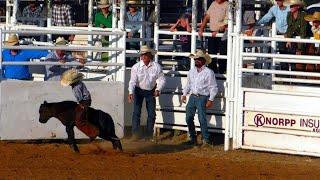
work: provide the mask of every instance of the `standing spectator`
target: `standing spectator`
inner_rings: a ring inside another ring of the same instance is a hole
[[[64,0],[54,0],[55,4],[53,5],[52,14],[52,25],[55,26],[72,26],[73,24],[72,19],[72,15],[71,6],[67,4],[64,3]],[[52,37],[55,38],[59,37],[57,36],[62,36],[70,41],[71,41],[74,39],[74,35],[56,35]]]
[[[46,57],[48,53],[47,51],[31,50],[21,50],[7,49],[2,52],[3,63],[4,62],[9,62],[7,61],[14,62],[22,62],[29,61],[32,59],[36,59],[44,57]],[[32,79],[28,66],[24,65],[11,65],[9,66],[3,66],[3,77],[9,79],[26,80],[30,80]],[[14,34],[9,36],[8,40],[4,42],[5,47],[6,46],[19,46],[19,41],[18,36]]]
[[[287,31],[288,26],[287,21],[288,12],[290,11],[290,7],[284,5],[284,0],[276,0],[276,5],[272,6],[269,10],[268,13],[263,16],[257,23],[258,25],[270,23],[271,21],[271,20],[275,19],[277,34],[282,35],[284,35]]]
[[[188,14],[182,14],[177,21],[170,29],[171,32],[178,31],[186,31],[190,33],[191,33],[191,27],[189,23],[190,17],[190,15]],[[187,35],[179,35],[179,39],[177,43],[174,44],[176,45],[180,45],[183,52],[190,52],[191,50],[191,36]]]
[[[311,30],[313,34],[314,39],[319,40],[320,40],[320,12],[315,12],[311,15],[306,15],[304,19],[307,21],[312,22],[312,25]],[[320,55],[319,46],[319,44],[317,44],[316,47],[316,52],[315,52],[316,54]]]
[[[198,50],[196,54],[191,56],[195,61],[195,67],[190,70],[187,77],[187,83],[183,91],[183,95],[180,100],[185,104],[187,94],[190,93],[191,95],[186,108],[186,121],[188,126],[190,139],[190,145],[197,145],[196,138],[196,134],[194,122],[194,117],[197,110],[202,136],[203,143],[202,146],[205,147],[209,147],[211,143],[210,142],[207,124],[206,113],[206,109],[211,107],[213,104],[214,98],[218,91],[215,75],[213,71],[206,67],[206,65],[211,63],[211,59],[210,56],[201,50]]]
[[[136,5],[138,2],[134,1],[132,2],[130,2],[128,9],[129,9],[126,14],[125,19],[126,17],[126,29],[129,29],[129,33],[128,31],[127,36],[129,40],[132,38],[138,38],[140,37],[139,30],[141,30],[141,25],[142,17],[141,13],[138,9]],[[132,41],[126,43],[126,48],[130,50],[138,50],[140,46],[140,42],[138,41]],[[129,68],[130,67],[136,63],[137,59],[138,58],[133,58],[127,57],[126,60],[126,64]]]
[[[139,31],[141,28],[141,23],[142,17],[141,13],[138,9],[137,6],[133,5],[134,4],[129,4],[129,9],[126,14],[126,28],[131,30],[128,33],[128,38],[137,37],[139,37]]]
[[[227,25],[228,11],[228,2],[225,0],[216,0],[214,1],[213,1],[205,15],[203,19],[203,21],[199,30],[199,36],[202,36],[207,23],[209,22],[210,30],[212,34],[212,37],[208,38],[208,52],[211,54],[215,54],[219,53],[221,55],[225,55],[227,52],[227,41],[222,39],[215,36],[219,33],[224,33],[226,29]],[[215,58],[212,63],[209,64],[208,67],[221,74],[227,73],[226,72],[226,60],[224,59],[220,59],[218,60]]]
[[[97,13],[96,12],[95,19],[95,25],[96,27],[107,28],[112,28],[112,12],[108,9],[110,8],[110,4],[109,4],[108,0],[102,0],[98,3],[98,7],[101,11]]]
[[[29,5],[24,8],[22,13],[23,21],[24,22],[27,24],[39,25],[41,23],[39,22],[41,17],[42,9],[41,7],[36,5],[36,0],[29,0]]]
[[[164,74],[163,74],[161,66],[156,62],[152,61],[154,54],[154,50],[145,45],[141,47],[140,54],[141,60],[132,67],[131,72],[131,77],[129,83],[129,92],[128,99],[129,103],[134,102],[134,109],[132,117],[132,140],[136,140],[139,139],[139,134],[141,111],[142,104],[144,99],[146,100],[146,108],[148,113],[147,124],[147,132],[146,139],[152,138],[156,114],[155,109],[156,102],[155,97],[159,96],[162,89],[163,89],[165,82]]]
[[[107,28],[112,28],[112,13],[109,9],[110,7],[108,0],[102,0],[98,3],[98,7],[101,11],[95,14],[95,25],[96,27]],[[103,47],[107,47],[109,44],[109,37],[107,36],[103,36],[101,39],[102,45]],[[108,61],[109,59],[109,53],[107,52],[103,52],[102,54],[101,52],[101,57],[102,61]]]
[[[298,36],[303,39],[306,38],[307,32],[307,23],[304,19],[304,18],[306,14],[303,10],[302,7],[304,6],[304,2],[300,0],[289,0],[286,2],[290,7],[290,11],[288,14],[287,18],[288,28],[286,33],[286,37],[289,38],[293,38],[297,36]],[[286,45],[287,48],[289,53],[292,54],[300,55],[305,53],[305,44],[301,43],[295,43],[287,42]],[[295,70],[305,70],[304,64],[292,64],[292,69]]]
[[[319,40],[320,40],[320,12],[315,12],[311,15],[306,15],[304,19],[307,21],[312,22],[312,25],[311,30],[313,34],[314,39]],[[318,55],[319,57],[320,53],[320,47],[319,43],[317,43],[309,46],[308,50],[310,50],[314,51],[312,52],[309,51],[309,54]],[[317,65],[311,64],[307,64],[306,70],[309,71],[315,71],[319,72],[320,70],[320,66],[318,63]]]
[[[45,80],[50,81],[60,81],[61,77],[62,74],[66,71],[72,68],[71,66],[55,65],[46,65],[46,71]],[[75,61],[75,57],[74,59],[71,54],[67,54],[66,51],[61,49],[62,50],[55,50],[47,55],[46,60],[48,62],[59,62],[63,64],[67,62],[70,62]],[[63,46],[67,45],[68,42],[62,37],[59,37],[56,41],[55,45],[58,46]],[[83,65],[85,63],[84,59],[80,59],[80,61]]]
[[[52,24],[55,26],[72,26],[72,19],[71,6],[67,4],[65,4],[63,0],[55,0],[55,4],[53,5],[52,14]]]

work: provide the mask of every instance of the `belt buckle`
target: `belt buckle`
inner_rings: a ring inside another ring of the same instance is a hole
[[[198,94],[192,94],[195,95],[193,96],[200,97],[200,95]]]

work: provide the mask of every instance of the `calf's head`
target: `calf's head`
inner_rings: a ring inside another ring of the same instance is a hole
[[[50,104],[45,101],[44,102],[44,103],[40,105],[39,112],[39,122],[41,123],[45,123],[52,117],[51,113],[52,115],[51,111]]]

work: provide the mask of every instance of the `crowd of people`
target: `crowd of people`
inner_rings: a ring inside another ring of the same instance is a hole
[[[191,94],[186,109],[186,120],[189,130],[190,144],[197,145],[195,132],[194,119],[195,113],[197,110],[202,134],[203,146],[208,146],[211,142],[209,138],[206,115],[206,109],[211,107],[218,90],[214,73],[225,74],[227,61],[223,59],[212,58],[207,54],[216,54],[225,55],[227,52],[227,42],[225,38],[217,37],[217,33],[225,33],[228,29],[227,23],[228,17],[228,2],[225,0],[214,0],[204,15],[198,33],[201,38],[206,30],[207,24],[209,22],[209,30],[212,36],[208,38],[208,45],[207,50],[199,50],[194,54],[189,55],[195,62],[195,67],[191,67],[188,76],[187,84],[183,91],[182,102],[186,102],[186,95]],[[128,101],[133,103],[134,107],[132,119],[132,137],[135,141],[140,138],[139,132],[142,103],[145,98],[146,106],[148,114],[147,123],[147,132],[146,137],[150,139],[152,136],[155,120],[155,97],[159,96],[161,91],[164,87],[166,82],[161,66],[157,62],[152,61],[155,51],[148,46],[140,46],[140,44],[135,42],[127,42],[127,48],[140,49],[140,57],[138,61],[127,59],[133,66],[131,70],[131,78],[129,84],[129,90]],[[243,18],[248,28],[245,32],[246,35],[251,36],[255,35],[254,31],[257,26],[268,24],[274,19],[276,24],[276,30],[278,35],[282,35],[287,38],[292,38],[296,37],[305,38],[313,37],[315,39],[320,40],[320,11],[314,11],[308,14],[304,9],[305,3],[301,0],[276,0],[276,4],[270,8],[268,12],[260,19],[256,22],[254,10],[245,12]],[[30,61],[30,59],[35,59],[42,58],[46,61],[53,62],[60,62],[62,65],[46,65],[46,69],[45,80],[60,80],[63,73],[72,68],[81,68],[82,66],[77,67],[63,66],[64,63],[76,61],[85,64],[86,57],[74,57],[63,49],[50,52],[46,51],[32,50],[19,50],[9,49],[2,52],[3,61]],[[58,26],[72,26],[74,23],[71,18],[70,6],[66,4],[61,0],[55,0],[52,11],[52,24]],[[301,55],[306,54],[320,54],[319,44],[291,43],[290,42],[284,43],[279,42],[278,47],[280,53]],[[127,38],[134,38],[139,37],[139,32],[143,26],[138,22],[142,20],[142,15],[137,6],[129,4],[128,11],[125,16],[128,23],[126,26],[129,30],[127,34]],[[106,0],[102,0],[98,2],[99,11],[95,15],[95,19],[94,23],[96,27],[107,28],[112,28],[112,13],[110,10],[110,3]],[[7,79],[30,80],[31,76],[27,66],[16,65],[14,66],[3,66],[3,77]],[[180,16],[177,21],[170,29],[170,31],[184,31],[191,32],[190,22],[191,20],[191,13],[185,13]],[[320,71],[320,67],[313,65],[293,64],[283,63],[280,68],[287,70],[291,69],[299,71]],[[30,1],[30,4],[23,11],[23,16],[30,17],[41,17],[41,8],[36,7],[34,1]],[[180,35],[178,41],[175,45],[181,46],[181,50],[185,52],[191,52],[191,36]],[[10,35],[7,41],[4,42],[5,45],[14,46],[19,46],[19,39],[17,35]],[[74,38],[59,36],[55,42],[55,46],[64,46]],[[109,46],[108,37],[102,37],[103,46]]]

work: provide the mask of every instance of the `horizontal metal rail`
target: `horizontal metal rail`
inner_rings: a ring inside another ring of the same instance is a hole
[[[258,73],[271,74],[288,75],[301,76],[316,77],[320,77],[320,73],[310,72],[306,72],[292,71],[276,70],[259,69],[253,69],[241,68],[242,72]]]
[[[305,43],[320,43],[320,41],[319,40],[309,39],[290,38],[273,37],[267,37],[251,36],[241,36],[242,40],[246,40],[263,41],[271,41],[284,42],[288,42]]]
[[[41,50],[59,50],[64,49],[62,50],[79,51],[97,51],[101,52],[116,51],[124,51],[124,48],[120,48],[104,47],[85,46],[25,46],[21,45],[23,46],[3,46],[2,49],[10,49],[15,50],[24,49]]]
[[[173,32],[169,30],[159,30],[158,32],[159,34],[170,35],[190,35],[190,36],[194,33],[190,33],[186,31],[173,31]],[[212,37],[212,33],[210,32],[204,32],[203,35],[205,37]],[[219,33],[215,36],[218,37],[223,37],[223,33]],[[199,32],[195,32],[194,34],[199,36],[198,33]]]
[[[266,127],[260,128],[262,127],[242,127],[242,130],[254,131],[261,132],[274,133],[281,134],[285,134],[301,136],[316,137],[320,137],[320,135],[319,133],[309,132],[299,130],[289,129],[288,130],[286,129],[267,128]]]
[[[273,81],[288,82],[300,83],[309,84],[320,84],[320,78],[319,80],[309,79],[305,79],[289,78],[273,77]]]
[[[40,27],[33,25],[16,25],[12,26],[10,25],[6,25],[6,27],[14,28],[16,30],[32,30],[37,31],[54,30],[71,31],[75,31],[79,30],[88,31],[89,28],[90,30],[94,31],[111,32],[115,30],[111,28],[89,27],[85,27],[69,26],[56,26],[44,27]],[[118,31],[120,31],[119,29]]]
[[[292,62],[289,60],[294,59],[301,59],[301,63],[303,63],[303,60],[320,60],[320,56],[313,56],[301,55],[297,55],[281,54],[276,54],[260,53],[248,53],[244,52],[242,53],[244,57],[256,57],[271,58],[275,58],[288,59],[287,63],[288,62]],[[277,60],[275,59],[275,61],[279,61]]]
[[[125,33],[121,31],[106,32],[96,31],[84,31],[78,30],[80,31],[73,30],[67,31],[69,30],[36,30],[32,31],[28,30],[4,30],[1,32],[6,33],[24,34],[31,35],[38,35],[55,34],[74,34],[79,35],[77,34],[86,35],[102,35],[106,36],[111,35],[125,35]]]
[[[315,94],[313,91],[312,93],[306,92],[296,92],[288,91],[272,90],[264,89],[248,88],[243,88],[241,89],[245,92],[244,93],[248,92],[252,92],[268,94],[286,95],[302,96],[305,97],[320,97],[320,94]]]
[[[88,62],[84,64],[82,64],[78,62],[68,62],[64,63],[54,62],[45,62],[47,61],[38,62],[30,61],[32,62],[26,61],[27,62],[19,61],[21,62],[18,61],[14,62],[2,62],[2,65],[26,65],[30,66],[47,65],[53,65],[70,66],[124,66],[124,64],[122,63],[102,63],[92,62]]]
[[[157,55],[164,56],[180,56],[189,57],[190,55],[190,53],[186,52],[171,52],[159,51],[158,50]],[[211,58],[226,59],[227,59],[227,55],[210,55]]]

